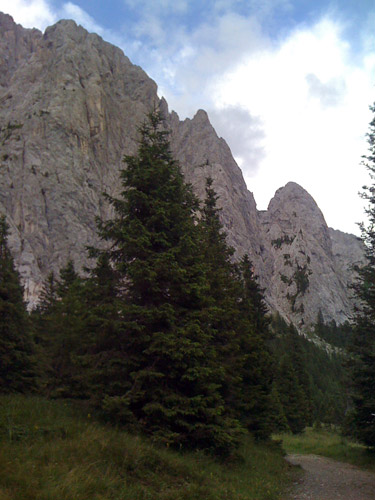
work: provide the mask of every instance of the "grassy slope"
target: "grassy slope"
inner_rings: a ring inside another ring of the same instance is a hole
[[[48,401],[42,398],[18,396],[0,396],[0,500],[100,500],[120,499],[125,500],[192,500],[196,499],[215,500],[277,499],[282,497],[290,477],[289,470],[278,447],[254,445],[249,439],[240,451],[245,461],[234,465],[221,465],[200,453],[194,453],[182,455],[167,449],[157,449],[148,441],[93,421],[90,415],[83,415],[68,402]]]
[[[360,467],[375,471],[375,453],[367,450],[366,447],[345,438],[334,432],[327,430],[318,430],[307,428],[305,432],[299,435],[292,435],[288,434],[278,435],[277,438],[283,440],[283,447],[288,453],[309,454],[313,454],[325,456],[337,460],[350,463]]]

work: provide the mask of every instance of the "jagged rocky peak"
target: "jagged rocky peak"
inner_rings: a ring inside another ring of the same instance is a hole
[[[176,113],[172,112],[170,116],[171,140],[172,149],[182,166],[186,180],[193,185],[195,192],[203,200],[205,196],[205,186],[207,177],[211,177],[213,181],[213,186],[219,197],[218,204],[222,209],[222,221],[228,234],[228,243],[234,247],[238,256],[248,253],[254,256],[259,268],[264,267],[259,258],[262,244],[262,233],[259,225],[258,214],[255,201],[253,195],[247,188],[241,171],[234,159],[225,139],[219,138],[210,122],[208,114],[203,110],[198,110],[193,118],[180,121]],[[249,234],[258,236],[249,239]]]
[[[12,74],[19,64],[23,62],[27,56],[36,50],[42,38],[42,33],[38,30],[34,29],[30,30],[16,24],[11,16],[0,12],[0,36],[2,49],[0,53],[0,63],[1,67],[0,78],[0,87],[6,87]]]
[[[278,190],[269,204],[267,212],[270,221],[277,221],[278,228],[270,228],[277,230],[285,231],[286,233],[307,231],[309,237],[317,238],[320,242],[329,252],[330,246],[330,240],[328,232],[328,227],[321,211],[313,198],[305,189],[295,182],[290,182]]]
[[[341,261],[339,257],[341,245],[346,247],[348,242],[336,237],[333,244],[332,234],[329,229],[322,213],[314,200],[308,192],[296,183],[290,182],[284,187],[278,190],[269,205],[268,210],[260,214],[273,261],[270,287],[274,290],[272,298],[277,297],[273,307],[281,311],[286,318],[303,328],[316,321],[319,309],[327,321],[334,319],[340,324],[350,318],[353,304],[348,287],[348,282],[353,279],[353,271],[349,269],[354,257],[348,250],[341,249]],[[356,257],[362,252],[358,244]]]

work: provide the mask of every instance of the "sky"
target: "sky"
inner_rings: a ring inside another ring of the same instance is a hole
[[[369,107],[375,100],[375,3],[371,0],[141,0],[79,0],[66,2],[54,0],[0,0],[0,11],[10,14],[16,22],[28,28],[35,27],[42,30],[61,19],[73,19],[91,32],[96,32],[106,40],[120,47],[132,62],[142,67],[158,85],[158,95],[166,97],[170,110],[175,110],[181,119],[192,118],[199,109],[205,109],[218,134],[227,141],[237,162],[241,168],[248,188],[253,193],[259,210],[264,210],[277,189],[292,181],[297,182],[311,194],[322,211],[329,226],[347,232],[359,234],[358,223],[364,221],[365,201],[359,197],[362,186],[372,182],[360,159],[368,152],[366,135],[372,116]]]

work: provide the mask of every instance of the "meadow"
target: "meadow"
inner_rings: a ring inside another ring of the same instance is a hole
[[[35,396],[12,395],[0,397],[0,500],[204,500],[270,500],[283,499],[293,474],[289,465],[284,461],[281,446],[277,443],[259,444],[247,438],[236,456],[225,462],[220,462],[200,452],[184,453],[156,447],[148,439],[132,435],[98,421],[80,405],[71,401],[57,400],[53,401]]]
[[[309,427],[302,433],[297,435],[287,434],[274,435],[274,439],[282,441],[284,450],[288,453],[320,455],[340,461],[349,463],[365,469],[375,471],[375,452],[367,449],[366,447],[346,437],[341,435],[333,428],[328,427],[316,428]]]

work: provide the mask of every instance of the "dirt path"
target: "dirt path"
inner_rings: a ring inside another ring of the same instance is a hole
[[[339,462],[326,458],[314,455],[288,455],[287,460],[292,464],[299,465],[304,469],[304,473],[294,486],[290,499],[293,500],[337,500],[341,499],[350,500],[375,500],[375,474],[361,470],[351,465]]]

